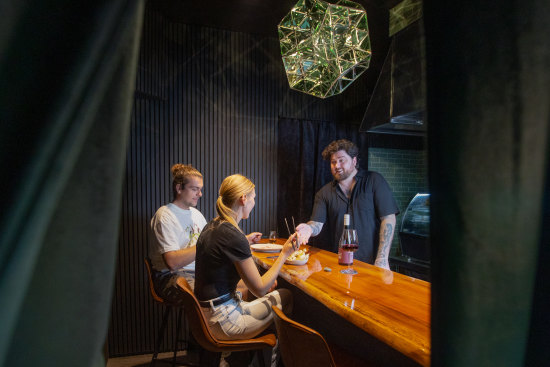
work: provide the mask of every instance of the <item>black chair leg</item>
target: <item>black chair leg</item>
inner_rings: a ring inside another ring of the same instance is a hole
[[[180,308],[177,315],[176,322],[177,327],[176,328],[176,332],[174,336],[173,343],[173,349],[174,347],[172,366],[175,367],[178,348],[178,342],[182,339],[178,339],[181,332],[181,323],[182,325],[184,315],[183,314],[184,309]]]
[[[185,313],[185,309],[183,307],[181,311],[182,315],[181,318],[182,316],[183,323],[182,321],[183,327],[183,350],[189,350],[190,343],[189,342],[189,331],[187,322],[187,318]]]
[[[167,323],[168,318],[172,308],[173,307],[167,306],[162,319],[161,326],[158,333],[156,342],[153,356],[150,365],[152,367],[154,367],[156,362],[160,347],[165,331]]]

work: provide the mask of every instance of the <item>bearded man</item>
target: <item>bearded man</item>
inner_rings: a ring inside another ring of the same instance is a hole
[[[315,196],[313,211],[309,222],[299,224],[296,228],[300,244],[307,243],[310,237],[318,235],[326,222],[329,233],[330,243],[322,244],[318,247],[334,252],[338,252],[338,242],[343,230],[344,214],[351,214],[351,227],[356,229],[359,241],[359,249],[354,253],[354,258],[374,265],[389,270],[389,263],[388,259],[396,223],[396,216],[399,210],[389,185],[382,175],[376,172],[359,170],[358,161],[359,148],[350,141],[343,139],[331,142],[322,153],[324,159],[330,161],[331,171],[334,179],[319,190]]]

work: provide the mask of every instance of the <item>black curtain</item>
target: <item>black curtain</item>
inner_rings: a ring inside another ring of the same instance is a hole
[[[321,153],[330,142],[339,139],[347,139],[355,143],[359,148],[359,166],[366,170],[368,166],[368,154],[367,133],[359,133],[359,125],[344,124],[328,121],[320,121],[301,119],[286,118],[280,117],[278,125],[278,190],[277,213],[277,230],[280,237],[289,237],[285,221],[286,217],[291,233],[293,229],[292,217],[296,225],[310,219],[315,193],[324,185],[332,180],[329,163],[323,160]],[[311,239],[310,244],[320,247],[330,239],[325,227],[320,235]]]

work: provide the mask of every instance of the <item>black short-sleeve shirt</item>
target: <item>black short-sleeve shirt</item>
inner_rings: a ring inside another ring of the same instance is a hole
[[[380,218],[391,214],[399,214],[399,210],[389,185],[382,175],[373,171],[358,171],[355,176],[356,182],[349,200],[334,179],[320,189],[316,194],[311,219],[313,221],[324,223],[323,230],[327,229],[329,233],[330,243],[317,244],[322,248],[334,252],[338,252],[338,242],[343,230],[343,218],[346,213],[351,214],[351,222],[352,228],[356,229],[359,241],[359,248],[354,255],[356,259],[373,264],[378,250]]]
[[[203,229],[196,244],[195,283],[194,292],[199,300],[209,300],[235,291],[238,282],[240,277],[233,262],[244,260],[252,256],[249,243],[245,235],[233,225],[228,222],[213,219]]]

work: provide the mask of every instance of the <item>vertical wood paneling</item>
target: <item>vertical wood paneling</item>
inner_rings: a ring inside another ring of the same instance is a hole
[[[276,32],[269,38],[208,28],[171,23],[148,7],[145,17],[136,86],[136,95],[127,155],[126,179],[124,186],[118,261],[108,341],[110,357],[152,352],[163,309],[153,301],[150,295],[143,260],[147,253],[150,218],[158,208],[171,200],[171,186],[170,167],[175,163],[191,163],[204,174],[204,191],[198,207],[208,221],[214,217],[219,185],[228,174],[243,173],[256,183],[257,205],[250,219],[241,222],[244,232],[260,231],[266,234],[273,228],[284,234],[283,228],[276,228],[277,194],[277,122],[279,116],[329,120],[340,120],[345,114],[344,98],[351,100],[367,97],[352,97],[348,91],[346,97],[322,100],[289,90],[282,64]],[[169,321],[169,333],[175,333],[175,317]],[[300,170],[296,162],[289,162],[289,169]],[[161,347],[166,351],[170,346],[170,337]]]

